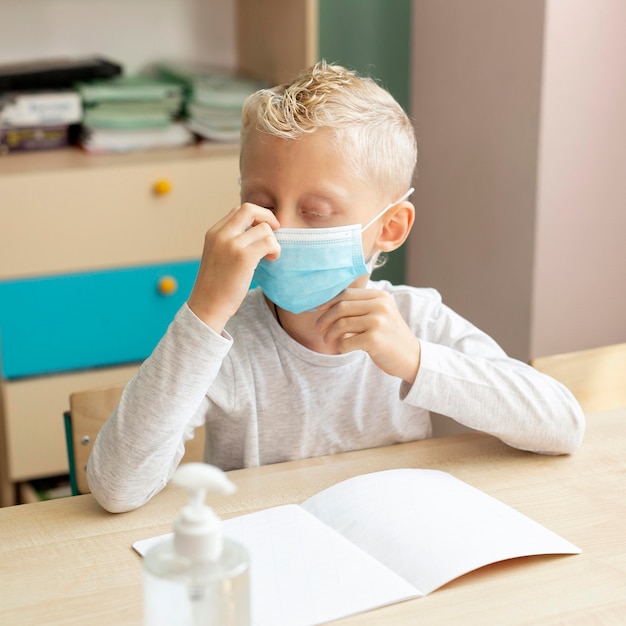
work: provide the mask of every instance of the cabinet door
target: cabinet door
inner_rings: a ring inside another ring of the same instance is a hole
[[[186,260],[201,256],[205,230],[238,203],[238,155],[235,147],[231,153],[125,164],[95,165],[49,171],[38,171],[0,176],[0,279],[43,275]],[[155,189],[159,180],[167,183]]]
[[[69,407],[69,396],[72,392],[126,382],[137,372],[137,365],[118,368],[108,368],[48,377],[32,378],[4,383],[2,389],[4,397],[6,439],[8,454],[8,468],[9,478],[13,481],[21,481],[39,477],[60,475],[68,473],[68,462],[64,431],[63,414]]]
[[[151,353],[179,308],[186,301],[194,282],[200,261],[178,263],[0,282],[0,345],[2,349],[2,375],[7,379],[141,361]]]

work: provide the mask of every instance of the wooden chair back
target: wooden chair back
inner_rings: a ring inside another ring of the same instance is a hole
[[[532,366],[558,380],[570,389],[586,413],[590,413],[626,407],[626,343],[623,343],[563,354],[541,357],[531,360]]]
[[[90,492],[86,476],[86,465],[96,437],[101,427],[117,405],[124,388],[124,383],[112,386],[71,393],[69,398],[70,410],[65,415],[65,422],[69,464],[70,468],[70,479],[73,494],[84,494]],[[183,458],[184,462],[203,460],[205,438],[203,426],[196,430],[194,438],[187,442],[185,454]]]

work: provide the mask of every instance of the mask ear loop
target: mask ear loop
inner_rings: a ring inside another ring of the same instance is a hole
[[[390,209],[401,202],[405,200],[414,192],[414,188],[410,188],[404,195],[394,202],[390,204],[371,220],[366,226],[361,228],[361,234],[381,217]],[[378,257],[379,253],[374,253],[365,263],[367,270],[371,274],[374,268],[374,265]]]
[[[414,188],[410,188],[406,193],[397,200],[391,203],[371,220],[365,226],[361,228],[361,234],[373,224],[389,210],[396,205],[405,200],[414,192]]]

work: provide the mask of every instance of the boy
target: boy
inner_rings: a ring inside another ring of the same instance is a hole
[[[378,255],[398,248],[406,240],[414,220],[414,206],[407,200],[414,173],[416,149],[412,125],[396,100],[371,80],[323,62],[302,73],[291,84],[253,94],[244,107],[240,158],[242,203],[207,232],[200,268],[192,293],[155,350],[126,387],[120,403],[99,434],[87,470],[93,496],[109,511],[125,511],[143,504],[168,482],[184,451],[184,444],[199,424],[206,423],[205,460],[227,470],[431,437],[430,411],[442,413],[474,429],[488,432],[517,448],[549,454],[570,453],[580,444],[584,427],[583,413],[569,392],[557,382],[508,357],[493,340],[443,305],[437,291],[368,281]],[[249,291],[253,279],[260,286]]]

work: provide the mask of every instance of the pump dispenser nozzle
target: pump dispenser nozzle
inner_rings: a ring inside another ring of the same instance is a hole
[[[187,489],[190,501],[183,507],[174,523],[174,536],[156,544],[146,554],[144,560],[144,588],[145,626],[250,626],[249,555],[245,547],[228,537],[222,537],[221,522],[212,509],[205,504],[206,493],[210,491],[228,495],[235,491],[235,486],[219,468],[203,463],[190,463],[179,466],[172,480],[173,484]]]
[[[181,511],[174,525],[174,544],[176,553],[180,556],[195,560],[201,560],[218,561],[222,553],[223,545],[221,522],[212,509],[205,504],[206,493],[210,491],[226,495],[233,493],[236,489],[234,485],[219,468],[203,463],[187,463],[178,468],[172,480],[173,484],[187,489],[189,493],[189,502]]]

